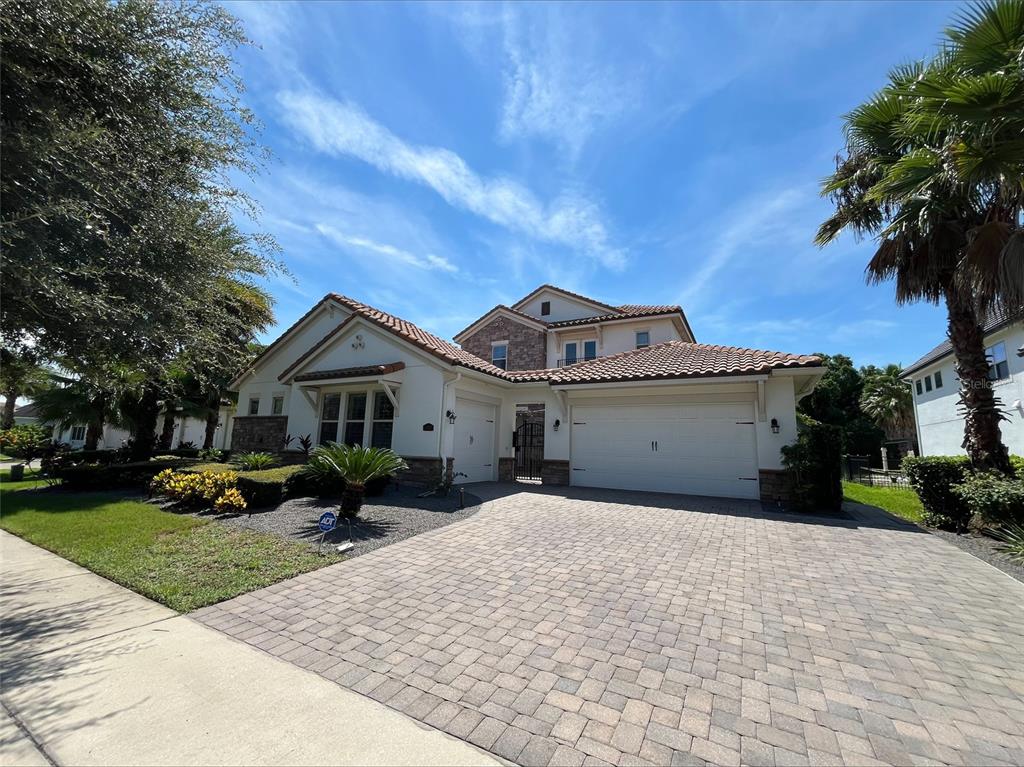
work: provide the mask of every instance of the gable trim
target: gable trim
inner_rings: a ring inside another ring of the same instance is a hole
[[[508,319],[541,331],[547,330],[549,324],[503,305],[497,305],[470,325],[453,336],[453,340],[460,343],[465,338],[481,329],[486,323],[497,317],[504,317]]]
[[[545,284],[540,286],[523,298],[512,305],[512,309],[518,309],[530,300],[545,290],[557,293],[578,302],[584,303],[599,309],[606,310],[611,313],[621,313],[618,308],[573,292],[559,288],[549,284]]]

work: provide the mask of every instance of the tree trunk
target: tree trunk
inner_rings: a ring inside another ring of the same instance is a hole
[[[948,333],[955,357],[955,369],[960,381],[960,401],[964,410],[965,433],[962,445],[969,457],[974,468],[981,470],[993,470],[1010,474],[1008,453],[1001,439],[1000,421],[1005,419],[988,377],[989,363],[985,353],[984,335],[970,297],[961,296],[954,286],[944,290],[948,313]]]
[[[11,428],[14,424],[14,413],[16,406],[16,400],[18,396],[18,391],[12,388],[4,393],[5,400],[2,415],[0,418],[0,428],[6,429]]]
[[[344,490],[343,489],[340,505],[340,510],[343,517],[357,517],[362,506],[365,490],[365,486],[357,483],[346,483]]]
[[[99,394],[91,400],[90,404],[93,414],[87,426],[84,450],[97,450],[99,441],[101,437],[105,421],[106,401],[105,395]]]
[[[175,419],[174,412],[169,408],[165,413],[161,432],[158,444],[160,450],[167,450],[171,449],[174,435]]]
[[[136,405],[136,425],[130,457],[134,461],[148,460],[152,455],[156,439],[156,428],[159,412],[159,399],[157,390],[152,387],[146,387]]]
[[[219,421],[219,410],[212,410],[207,413],[203,447],[203,449],[210,450],[213,446],[215,434]]]

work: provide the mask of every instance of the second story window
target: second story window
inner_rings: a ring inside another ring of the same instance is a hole
[[[1009,371],[1007,355],[1006,354],[1005,343],[1001,342],[989,347],[985,350],[990,366],[988,376],[989,381],[1003,380],[1009,378]]]
[[[583,341],[583,356],[584,360],[592,360],[596,358],[596,341],[594,340]]]
[[[649,331],[638,331],[635,335],[635,341],[636,339],[635,347],[638,349],[646,348],[650,346],[650,335]]]
[[[549,316],[551,312],[550,301],[543,301],[541,304],[541,316]]]
[[[258,415],[259,411],[259,407],[260,401],[258,397],[253,397],[249,399],[248,414],[252,416]]]
[[[926,376],[924,380],[925,386],[926,391],[928,392],[932,391],[933,386],[932,385],[932,381],[931,376]]]
[[[492,345],[492,364],[504,370],[507,369],[508,345],[507,343],[501,343]]]
[[[917,379],[916,382],[916,391],[918,395],[922,395],[923,393],[922,379]]]
[[[941,388],[942,386],[942,376],[940,371],[936,371],[934,374],[934,384],[936,389]]]
[[[272,402],[271,415],[283,415],[284,396],[276,396],[272,398]]]

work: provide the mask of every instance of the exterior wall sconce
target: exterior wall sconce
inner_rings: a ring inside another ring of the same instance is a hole
[[[560,426],[560,419],[556,418],[553,424],[553,430],[557,432]]]
[[[770,424],[771,430],[773,434],[778,434],[780,430],[780,426],[778,421],[776,418],[772,418]]]
[[[457,416],[455,412],[451,410],[446,411],[446,416],[450,424],[454,424],[456,420]]]

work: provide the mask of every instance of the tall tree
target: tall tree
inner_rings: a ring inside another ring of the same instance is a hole
[[[49,376],[46,370],[38,364],[32,350],[24,350],[19,354],[4,348],[0,348],[0,393],[4,398],[3,410],[0,419],[0,428],[7,429],[14,425],[14,416],[17,399],[21,397],[34,397],[49,385]]]
[[[1024,0],[998,0],[976,4],[959,16],[946,34],[947,42],[932,62],[901,67],[891,72],[888,84],[868,102],[846,115],[846,148],[822,192],[834,202],[836,211],[820,228],[816,241],[824,246],[845,230],[876,237],[879,245],[866,270],[869,282],[895,281],[897,302],[944,301],[948,311],[948,336],[953,347],[965,420],[964,447],[976,467],[1009,472],[1008,455],[1000,437],[1002,414],[989,382],[981,320],[993,307],[1016,309],[1024,298],[1024,248],[1020,228],[1024,172]]]
[[[224,340],[236,337],[237,318],[215,310],[228,283],[250,284],[276,269],[272,240],[243,232],[235,223],[238,213],[252,213],[252,204],[236,186],[236,179],[258,170],[262,157],[255,120],[242,101],[242,85],[233,68],[232,53],[246,42],[241,26],[221,5],[190,0],[49,0],[8,0],[0,17],[0,41],[5,57],[0,79],[4,157],[1,182],[0,243],[4,250],[4,300],[0,306],[0,328],[6,347],[36,349],[41,356],[63,359],[71,370],[90,370],[111,364],[135,368],[155,382],[186,353],[198,369],[222,363]],[[151,404],[161,399],[158,385],[139,399],[148,403],[139,427],[147,431]]]
[[[869,416],[890,434],[905,431],[913,422],[913,402],[910,387],[901,377],[902,368],[898,365],[890,364],[881,370],[870,368],[863,371],[863,385],[859,402],[861,410]]]

